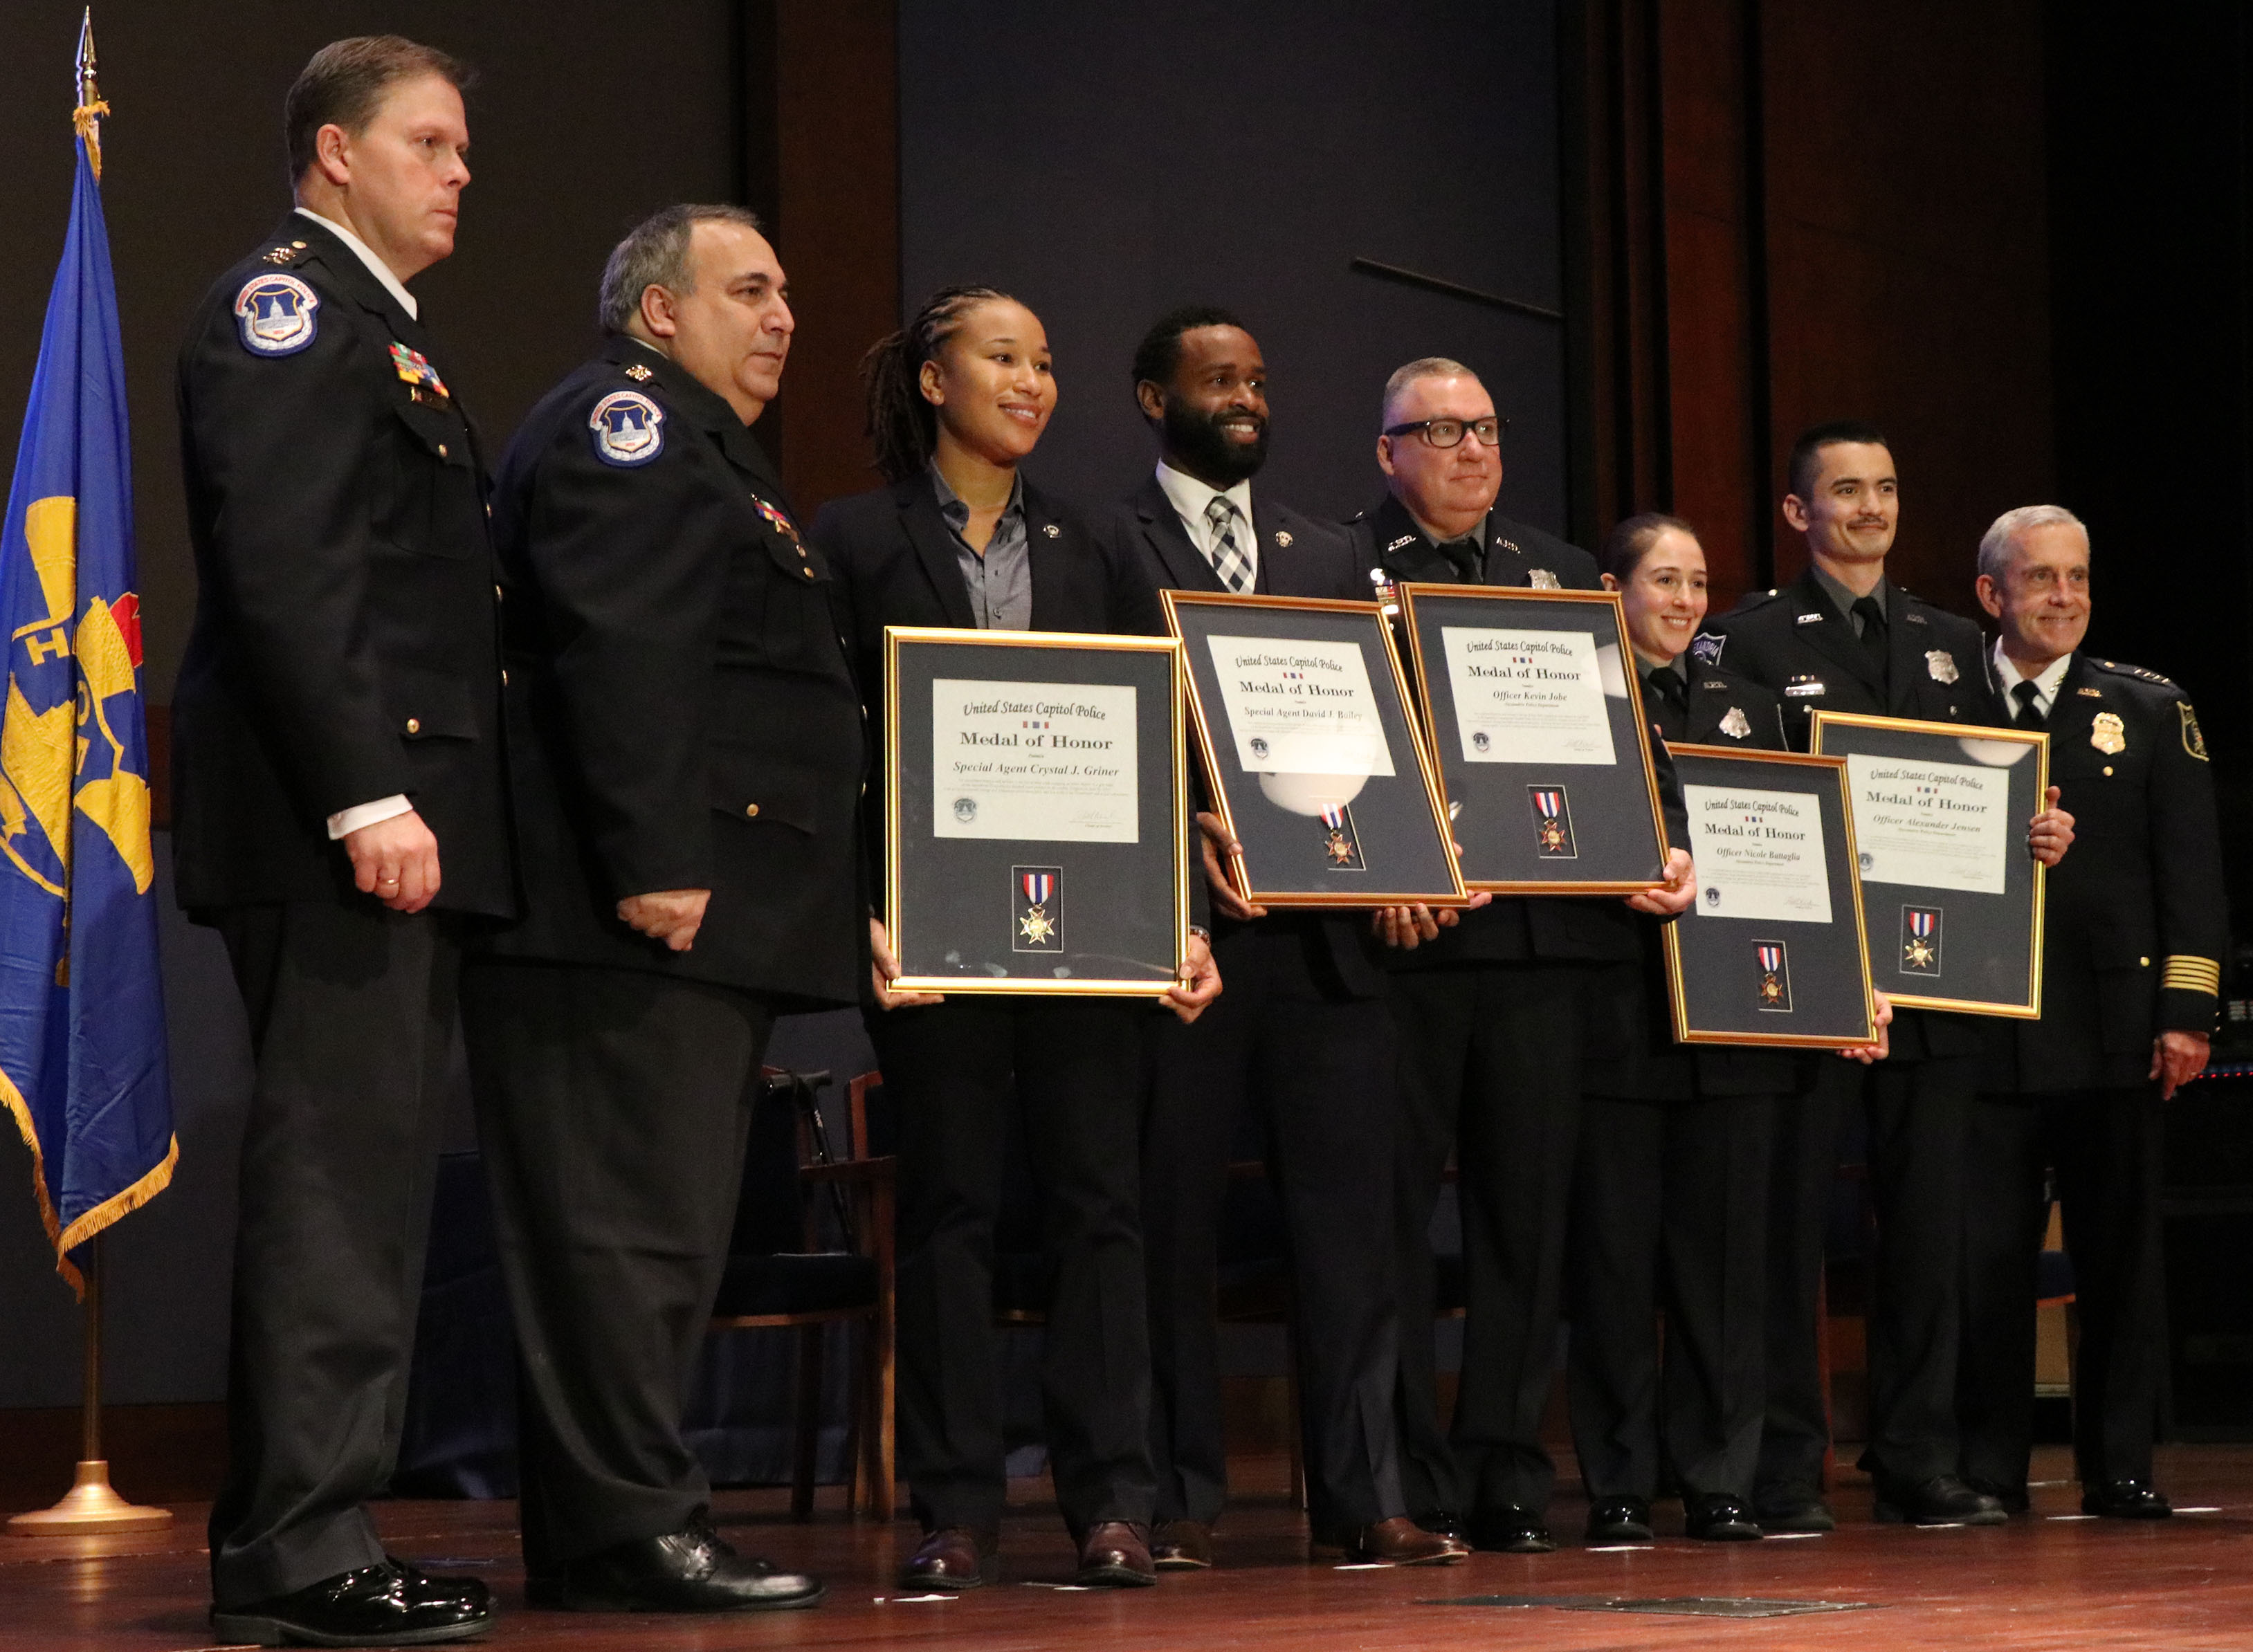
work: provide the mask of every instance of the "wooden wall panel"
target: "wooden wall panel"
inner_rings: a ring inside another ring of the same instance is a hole
[[[1891,436],[1902,479],[1902,528],[1890,567],[1913,590],[1954,610],[1977,614],[1970,586],[1977,538],[2003,509],[2047,499],[2055,490],[2041,28],[2038,0],[1849,0],[1821,8],[1775,3],[1760,7],[1770,372],[1769,453],[1775,479],[1796,432],[1819,419],[1866,417]],[[1796,536],[1779,532],[1778,578],[1792,578],[1804,561]]]

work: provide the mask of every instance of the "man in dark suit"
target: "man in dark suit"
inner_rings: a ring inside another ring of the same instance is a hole
[[[1153,1356],[1151,1446],[1159,1489],[1152,1553],[1160,1568],[1195,1569],[1213,1564],[1211,1532],[1226,1493],[1215,1290],[1219,1225],[1235,1130],[1247,1101],[1260,1108],[1290,1235],[1301,1425],[1315,1540],[1358,1559],[1431,1565],[1461,1558],[1462,1544],[1414,1525],[1399,1484],[1390,1403],[1398,1348],[1391,1272],[1390,1166],[1396,1099],[1392,1024],[1364,920],[1310,912],[1270,914],[1238,898],[1216,858],[1218,817],[1203,813],[1205,873],[1214,908],[1213,951],[1231,989],[1195,1024],[1154,1023],[1143,1148],[1143,1219]],[[1367,600],[1348,534],[1297,513],[1252,486],[1268,449],[1266,370],[1255,339],[1232,314],[1195,306],[1161,317],[1133,358],[1134,394],[1161,442],[1156,471],[1112,513],[1108,536],[1138,563],[1153,589]]]
[[[527,915],[468,970],[464,997],[472,1078],[521,1355],[523,1547],[533,1601],[580,1610],[748,1611],[814,1605],[822,1586],[735,1551],[708,1523],[708,1482],[679,1433],[687,1381],[723,1272],[761,1058],[777,1013],[854,1002],[867,965],[856,814],[864,756],[859,697],[829,598],[827,563],[799,535],[771,462],[748,429],[776,393],[794,328],[777,257],[751,213],[735,206],[672,206],[634,228],[610,254],[600,290],[606,346],[541,399],[509,445],[497,484],[513,784]]]
[[[287,95],[284,124],[298,208],[209,292],[180,353],[177,387],[199,602],[174,700],[175,869],[182,906],[221,932],[248,1015],[257,1071],[242,1146],[230,1377],[230,1463],[209,1521],[215,1629],[232,1641],[387,1646],[464,1637],[490,1626],[491,1596],[477,1580],[432,1579],[387,1556],[362,1502],[384,1486],[396,1457],[456,1010],[459,951],[469,924],[514,910],[505,819],[491,548],[474,436],[403,282],[450,254],[466,170],[461,66],[433,49],[380,36],[338,41],[315,55]]]
[[[1872,1067],[1824,1063],[1814,1091],[1778,1110],[1771,1170],[1767,1414],[1754,1502],[1765,1531],[1830,1530],[1835,1523],[1819,1484],[1830,1428],[1815,1324],[1840,1125],[1849,1105],[1867,1106],[1869,1184],[1880,1230],[1870,1331],[1870,1443],[1861,1462],[1876,1481],[1878,1518],[1926,1524],[1995,1523],[2005,1518],[2000,1505],[1960,1479],[1954,1404],[1959,1335],[1963,1148],[1983,1031],[1970,1017],[1903,1010],[1891,1022],[1891,1059]],[[1793,447],[1783,516],[1807,542],[1810,567],[1789,588],[1751,596],[1692,642],[1692,659],[1732,670],[1782,695],[1786,733],[1796,749],[1807,748],[1813,709],[1975,724],[1987,722],[1977,626],[1904,590],[1885,575],[1900,516],[1895,465],[1883,435],[1864,423],[1840,422],[1813,427]],[[2051,808],[2033,820],[2029,846],[2052,864],[2071,838],[2071,819]]]
[[[2032,1431],[2035,1265],[2048,1217],[2043,1170],[2054,1168],[2081,1325],[2073,1382],[2076,1463],[2084,1513],[2113,1518],[2164,1518],[2172,1507],[2152,1483],[2152,1443],[2165,1377],[2165,1296],[2159,1215],[2163,1103],[2207,1064],[2229,930],[2214,783],[2195,714],[2182,691],[2156,673],[2082,652],[2091,610],[2089,536],[2076,518],[2059,506],[2027,506],[2002,515],[1981,541],[1977,595],[2001,629],[1984,677],[1999,717],[2049,733],[2050,773],[2076,812],[2075,851],[2047,879],[2040,1020],[1996,1022],[1991,1058],[1973,1115],[1967,1167],[1964,1352],[1960,1383],[1964,1475],[2012,1508],[2025,1509]]]
[[[1395,944],[1392,1000],[1400,1042],[1402,1105],[1396,1149],[1395,1223],[1401,1344],[1397,1403],[1405,1491],[1421,1523],[1447,1529],[1464,1523],[1478,1548],[1541,1553],[1555,1547],[1545,1520],[1556,1472],[1539,1431],[1555,1368],[1567,1198],[1573,1176],[1588,992],[1598,965],[1640,958],[1640,938],[1580,899],[1511,896],[1461,916],[1411,909],[1381,914],[1385,937]],[[1363,578],[1382,597],[1400,582],[1448,582],[1544,589],[1599,589],[1597,564],[1587,552],[1497,512],[1502,422],[1479,379],[1459,362],[1434,357],[1404,365],[1386,384],[1377,457],[1390,484],[1386,499],[1353,525]],[[1439,1422],[1433,1340],[1435,1265],[1428,1235],[1451,1151],[1458,1155],[1467,1307],[1461,1381],[1451,1431]],[[1672,853],[1666,886],[1630,898],[1636,910],[1671,915],[1692,899],[1689,856]]]

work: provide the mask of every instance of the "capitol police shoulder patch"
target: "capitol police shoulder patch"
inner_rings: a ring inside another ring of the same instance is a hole
[[[636,467],[652,462],[662,451],[664,411],[651,398],[637,391],[617,391],[604,396],[594,408],[588,421],[597,457],[609,465],[624,468]]]
[[[316,315],[321,301],[318,294],[302,279],[277,271],[252,276],[240,290],[232,308],[244,348],[259,356],[279,357],[297,353],[313,343],[317,332]]]

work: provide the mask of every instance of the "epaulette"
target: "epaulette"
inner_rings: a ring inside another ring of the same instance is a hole
[[[1771,589],[1764,592],[1747,592],[1730,612],[1732,616],[1751,612],[1766,606],[1781,596],[1780,589]]]
[[[2165,676],[2139,666],[2090,656],[2088,663],[2098,668],[2180,693],[2179,686]]]
[[[652,370],[640,362],[631,362],[622,366],[621,371],[624,376],[638,383],[646,383],[654,377]]]
[[[276,267],[286,266],[296,260],[307,247],[307,243],[302,240],[278,245],[260,255],[262,261]]]

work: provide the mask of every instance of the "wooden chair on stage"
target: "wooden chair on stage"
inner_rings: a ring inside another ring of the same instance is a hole
[[[796,1183],[803,1251],[731,1255],[711,1323],[713,1330],[796,1329],[799,1340],[794,1403],[792,1515],[801,1522],[812,1516],[821,1417],[826,1329],[832,1322],[858,1322],[863,1327],[848,1408],[847,1509],[855,1517],[889,1522],[896,1510],[894,1386],[895,1158],[868,1155],[867,1098],[880,1079],[872,1072],[849,1084],[843,1155],[834,1153],[819,1107],[819,1091],[830,1082],[827,1073],[799,1074],[768,1069],[763,1100],[795,1108]],[[820,1249],[826,1214],[843,1248]]]

